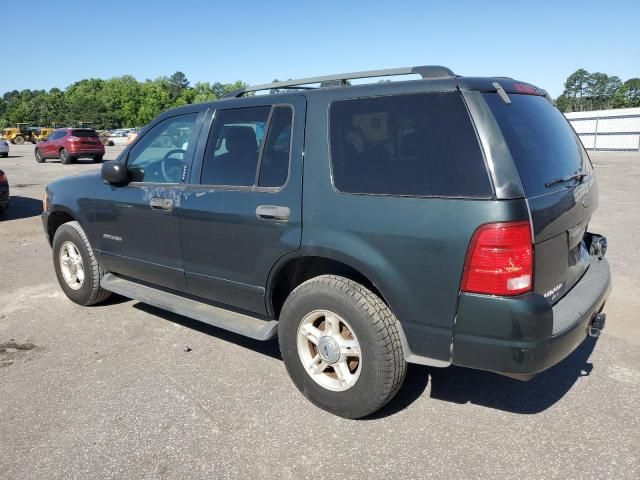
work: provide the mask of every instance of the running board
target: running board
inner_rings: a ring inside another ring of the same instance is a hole
[[[196,320],[242,335],[258,340],[268,340],[276,336],[278,321],[274,320],[268,321],[199,302],[177,295],[121,278],[113,274],[107,273],[100,282],[102,288],[117,294]]]

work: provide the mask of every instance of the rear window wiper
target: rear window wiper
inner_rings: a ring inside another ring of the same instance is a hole
[[[578,183],[581,183],[585,177],[589,177],[587,172],[580,172],[567,176],[558,178],[545,183],[545,187],[548,188],[561,183],[565,183],[571,181],[578,181]]]

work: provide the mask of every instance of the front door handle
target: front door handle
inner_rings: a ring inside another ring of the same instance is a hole
[[[173,205],[174,203],[172,199],[155,197],[150,199],[149,204],[152,209],[156,209],[165,210],[169,211],[173,209]]]
[[[291,213],[289,208],[284,206],[268,205],[261,205],[256,208],[256,216],[261,219],[270,220],[285,221],[289,220]]]

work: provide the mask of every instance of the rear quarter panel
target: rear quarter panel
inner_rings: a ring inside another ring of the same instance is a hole
[[[480,200],[361,195],[340,193],[332,186],[328,140],[328,108],[335,95],[330,93],[309,95],[304,168],[302,245],[305,253],[337,259],[358,270],[376,286],[400,322],[413,353],[438,360],[449,361],[451,344],[460,284],[468,243],[477,226],[486,222],[529,219],[525,200]]]

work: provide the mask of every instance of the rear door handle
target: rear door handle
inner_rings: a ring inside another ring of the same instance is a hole
[[[173,205],[174,203],[172,199],[155,197],[150,199],[149,204],[152,209],[158,209],[165,210],[169,211],[173,209]]]
[[[256,208],[256,216],[261,219],[269,220],[286,221],[290,218],[291,213],[289,208],[284,206],[268,205],[261,205]]]

